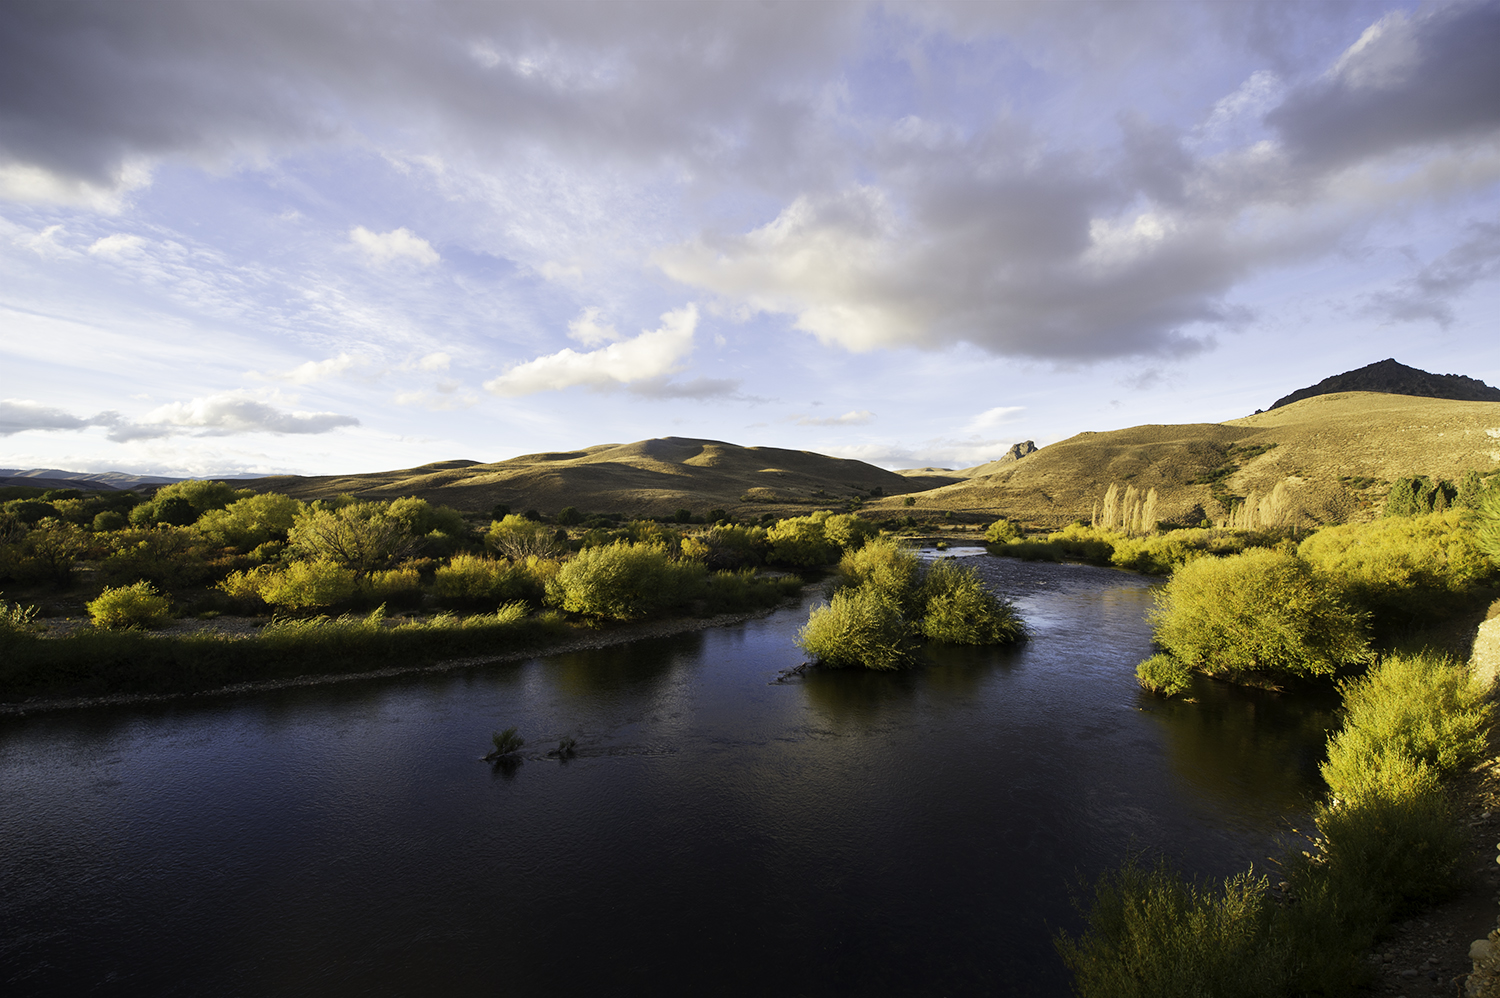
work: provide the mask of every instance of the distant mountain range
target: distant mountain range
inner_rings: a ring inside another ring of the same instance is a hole
[[[116,472],[90,473],[71,472],[55,469],[0,469],[0,486],[18,486],[47,489],[75,489],[105,491],[134,489],[141,486],[170,484],[184,479],[159,476],[139,476]]]
[[[1500,402],[1500,390],[1476,379],[1454,374],[1434,374],[1404,365],[1393,359],[1388,359],[1327,378],[1315,385],[1298,390],[1279,399],[1269,407],[1273,410],[1311,397],[1352,391],[1370,392],[1461,401]]]

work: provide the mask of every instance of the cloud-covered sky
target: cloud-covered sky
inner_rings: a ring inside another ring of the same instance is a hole
[[[16,2],[0,23],[0,466],[186,475],[380,470],[460,457],[482,460],[672,434],[807,449],[899,467],[978,465],[1026,438],[1044,445],[1083,430],[1236,418],[1329,375],[1382,359],[1500,381],[1500,3],[820,3],[816,4]]]

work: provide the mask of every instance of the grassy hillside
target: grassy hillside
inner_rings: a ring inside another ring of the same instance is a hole
[[[1227,501],[1255,490],[1264,495],[1284,481],[1310,524],[1375,516],[1391,480],[1416,473],[1456,480],[1469,468],[1487,472],[1500,466],[1500,403],[1452,401],[1361,392],[1317,396],[1268,412],[1218,424],[1147,425],[1114,431],[1083,433],[1042,449],[996,472],[934,489],[917,497],[916,513],[929,509],[999,513],[1040,525],[1060,525],[1088,516],[1111,483],[1158,490],[1160,517],[1178,520],[1225,515]],[[886,499],[871,506],[894,513],[904,507]]]
[[[618,512],[633,516],[664,516],[684,507],[701,514],[714,507],[757,516],[768,511],[782,517],[837,505],[854,496],[868,498],[873,489],[896,495],[927,489],[951,479],[926,476],[906,477],[859,461],[838,459],[804,451],[739,446],[716,441],[670,437],[620,445],[601,445],[568,452],[531,454],[491,464],[455,460],[384,473],[317,477],[279,476],[247,481],[244,486],[309,499],[346,492],[370,498],[412,495],[465,510],[483,511],[501,502],[518,511],[531,508],[550,514],[571,505],[585,512]]]

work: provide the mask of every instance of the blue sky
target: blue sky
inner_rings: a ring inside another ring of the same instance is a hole
[[[978,465],[1026,438],[1044,445],[1080,431],[1237,418],[1331,374],[1383,359],[1500,382],[1500,4],[1077,3],[862,4],[14,3],[0,36],[0,466],[185,475],[367,472],[460,457],[483,460],[673,434],[810,450],[896,467]]]

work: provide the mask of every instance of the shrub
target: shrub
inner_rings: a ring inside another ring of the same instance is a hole
[[[834,594],[829,604],[814,608],[796,640],[799,646],[820,664],[837,668],[861,666],[879,670],[895,670],[913,661],[913,641],[910,628],[896,601],[871,587],[859,586],[840,590]]]
[[[1369,656],[1364,614],[1347,607],[1328,587],[1319,584],[1306,562],[1283,552],[1255,549],[1223,559],[1197,559],[1180,568],[1156,595],[1156,606],[1151,615],[1156,643],[1191,667],[1233,680],[1244,680],[1254,674],[1287,674],[1306,677],[1331,674],[1340,666],[1364,661]]]
[[[705,572],[703,566],[692,562],[672,562],[662,548],[647,544],[618,544],[585,549],[563,564],[548,587],[548,600],[568,612],[624,620],[638,619],[690,600],[702,589]]]
[[[125,515],[115,510],[105,510],[95,515],[92,522],[92,529],[97,533],[115,531],[123,529],[129,524]]]
[[[150,582],[142,581],[129,586],[104,589],[100,596],[86,604],[94,626],[111,629],[133,627],[154,627],[168,619],[171,613],[169,600],[160,594]]]
[[[525,745],[525,740],[518,733],[518,729],[513,726],[504,730],[492,733],[493,752],[485,758],[494,758],[519,751]]]
[[[437,568],[432,589],[437,597],[454,604],[468,604],[522,601],[539,606],[544,599],[546,582],[556,574],[557,564],[534,556],[519,562],[499,561],[475,555],[454,555],[449,564]]]
[[[1322,766],[1322,774],[1336,796],[1350,802],[1382,792],[1388,783],[1400,787],[1415,786],[1424,780],[1415,769],[1429,766],[1434,781],[1482,758],[1494,708],[1468,674],[1467,668],[1438,653],[1389,656],[1364,677],[1341,684],[1346,720],[1341,730],[1329,740],[1328,759]]]
[[[0,647],[6,647],[33,635],[35,631],[36,606],[27,606],[0,599]]]
[[[296,611],[329,607],[348,601],[356,592],[357,578],[354,572],[329,559],[296,561],[279,568],[261,568],[250,574],[251,581],[233,583],[227,578],[222,586],[232,594],[251,588],[265,602],[277,608]]]
[[[202,480],[190,480],[167,485],[157,490],[152,499],[137,505],[130,512],[130,523],[139,527],[149,527],[164,524],[171,526],[191,526],[204,512],[223,508],[238,499],[253,496],[250,489],[236,489],[226,483]]]
[[[843,587],[864,587],[872,589],[890,600],[906,614],[916,617],[922,612],[921,598],[918,592],[919,564],[915,554],[899,545],[894,539],[887,538],[870,542],[858,550],[847,552],[839,561],[839,585]]]
[[[1266,879],[1249,872],[1228,877],[1220,887],[1189,882],[1162,864],[1148,871],[1133,863],[1101,879],[1086,914],[1088,926],[1077,940],[1059,934],[1055,946],[1074,977],[1074,993],[1082,998],[1280,998],[1293,992],[1293,952],[1276,927]]]
[[[1020,528],[1010,520],[1002,517],[990,524],[985,533],[985,538],[988,543],[997,545],[1007,543],[1013,540],[1018,540],[1023,536]]]
[[[827,538],[824,531],[824,523],[828,514],[821,517],[813,516],[789,518],[778,521],[766,532],[769,545],[768,561],[794,567],[811,568],[825,566],[834,556],[837,549]]]
[[[1492,488],[1476,500],[1477,508],[1473,521],[1476,543],[1494,565],[1500,566],[1500,489]]]
[[[1465,526],[1465,513],[1453,512],[1383,519],[1367,524],[1350,524],[1326,528],[1305,539],[1299,547],[1299,555],[1333,583],[1352,603],[1369,612],[1387,630],[1425,618],[1447,616],[1464,605],[1453,597],[1467,594],[1495,580],[1495,566],[1487,561],[1478,536]]]
[[[288,496],[275,493],[266,493],[237,500],[224,508],[206,511],[197,521],[195,527],[207,540],[220,547],[233,547],[242,552],[247,552],[265,543],[286,540],[298,516],[305,508],[301,502]]]
[[[409,520],[390,515],[388,505],[376,502],[350,502],[336,507],[317,502],[298,515],[288,536],[292,547],[305,557],[334,562],[362,576],[376,569],[388,567],[415,551],[418,541],[411,533]]]
[[[1014,642],[1025,637],[1025,629],[1012,604],[997,597],[986,588],[973,568],[961,567],[950,561],[940,561],[930,567],[921,587],[924,610],[920,625],[921,632],[927,639],[951,644],[990,645]]]
[[[146,580],[168,589],[202,584],[225,572],[230,564],[220,561],[218,552],[195,530],[183,527],[163,526],[153,529],[134,529],[115,533],[108,538],[115,550],[101,562],[100,571],[106,582],[122,583],[128,580]]]
[[[1191,684],[1191,674],[1187,666],[1170,654],[1156,654],[1138,664],[1136,674],[1139,685],[1145,690],[1169,698],[1184,692]]]
[[[539,522],[526,516],[509,514],[501,520],[492,522],[485,538],[486,546],[513,561],[524,561],[528,558],[555,558],[566,549],[556,541],[554,533]]]
[[[411,604],[417,602],[421,595],[421,575],[416,568],[403,567],[387,570],[378,570],[370,573],[361,581],[358,590],[362,597],[372,603]]]

